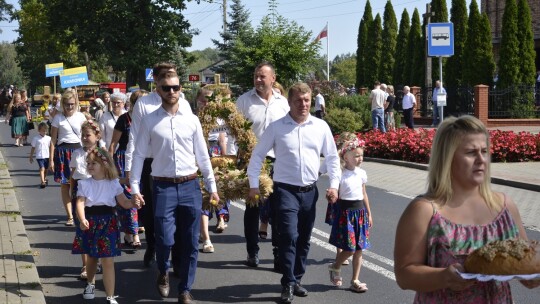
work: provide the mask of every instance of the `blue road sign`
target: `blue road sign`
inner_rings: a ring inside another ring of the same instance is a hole
[[[429,23],[428,26],[428,56],[437,57],[450,56],[454,55],[454,34],[453,23]]]
[[[153,80],[153,69],[151,68],[146,68],[145,74],[146,76],[146,81],[149,82],[153,82],[154,78]]]

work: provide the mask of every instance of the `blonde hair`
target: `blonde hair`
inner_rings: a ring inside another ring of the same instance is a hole
[[[97,161],[102,167],[104,171],[105,178],[108,180],[113,180],[119,177],[119,175],[113,160],[109,154],[105,149],[100,148],[96,148],[90,151],[89,150],[87,157],[87,161]]]
[[[75,101],[75,105],[74,107],[76,111],[79,109],[79,101],[77,92],[73,90],[68,90],[62,95],[61,100],[61,110],[63,114],[64,110],[65,103],[72,99],[76,100]]]
[[[465,135],[474,134],[484,134],[486,137],[487,151],[490,151],[489,133],[483,123],[475,117],[468,115],[457,117],[451,117],[444,120],[438,128],[434,138],[432,146],[428,172],[428,188],[426,196],[438,202],[442,206],[452,199],[453,195],[452,184],[452,174],[451,170],[454,156]],[[490,160],[488,157],[486,172],[484,179],[479,188],[480,194],[490,209],[499,210],[503,203],[499,197],[495,196],[490,186]]]

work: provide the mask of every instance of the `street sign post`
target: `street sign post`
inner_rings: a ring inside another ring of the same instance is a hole
[[[153,69],[151,68],[146,68],[145,73],[146,77],[146,81],[149,82],[153,82],[154,78],[153,77]]]
[[[54,89],[54,94],[56,94],[56,76],[60,75],[61,71],[63,71],[63,63],[55,63],[51,64],[46,64],[45,68],[46,70],[46,77],[53,77]]]
[[[443,88],[443,77],[442,68],[443,64],[442,57],[454,56],[454,32],[453,23],[430,23],[428,26],[428,56],[435,57],[439,57],[439,69],[441,88]],[[440,121],[442,122],[444,115],[444,106],[446,106],[446,94],[443,96],[433,96],[437,101],[437,106],[439,106]]]
[[[200,80],[200,76],[196,74],[190,74],[188,78],[190,80],[188,81],[195,82]]]

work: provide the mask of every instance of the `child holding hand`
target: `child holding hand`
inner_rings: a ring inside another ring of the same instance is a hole
[[[100,259],[103,267],[103,280],[108,304],[118,304],[114,294],[115,284],[114,257],[120,255],[120,232],[115,209],[117,203],[125,209],[134,208],[140,208],[140,203],[132,204],[131,200],[127,198],[118,179],[118,173],[112,159],[104,149],[95,148],[87,153],[87,172],[92,176],[87,179],[82,179],[78,181],[76,212],[80,222],[73,244],[72,254],[87,254],[87,285],[84,290],[83,299],[94,299],[95,275],[97,268],[98,259]]]
[[[360,293],[368,290],[367,285],[359,281],[359,277],[362,260],[362,251],[366,249],[370,248],[369,231],[373,224],[369,201],[366,191],[367,173],[358,167],[362,163],[365,143],[357,139],[345,142],[340,152],[340,155],[344,164],[338,193],[339,197],[336,203],[335,216],[333,219],[329,243],[342,250],[337,255],[334,263],[329,265],[330,281],[336,286],[342,286],[341,265],[351,256],[353,256],[353,272],[350,289],[351,291]]]
[[[47,186],[48,182],[46,178],[47,172],[49,165],[49,148],[51,140],[51,137],[47,135],[49,129],[47,123],[43,122],[38,125],[38,130],[39,134],[35,136],[32,140],[31,145],[32,146],[29,157],[29,162],[33,164],[33,157],[35,153],[36,158],[39,168],[41,182],[40,184],[40,188],[44,188]]]

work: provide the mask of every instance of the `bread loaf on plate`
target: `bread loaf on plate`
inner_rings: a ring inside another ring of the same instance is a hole
[[[540,243],[537,241],[526,241],[522,239],[507,239],[507,240],[491,242],[471,253],[467,258],[464,265],[466,273],[496,275],[508,275],[531,274],[540,273]]]

